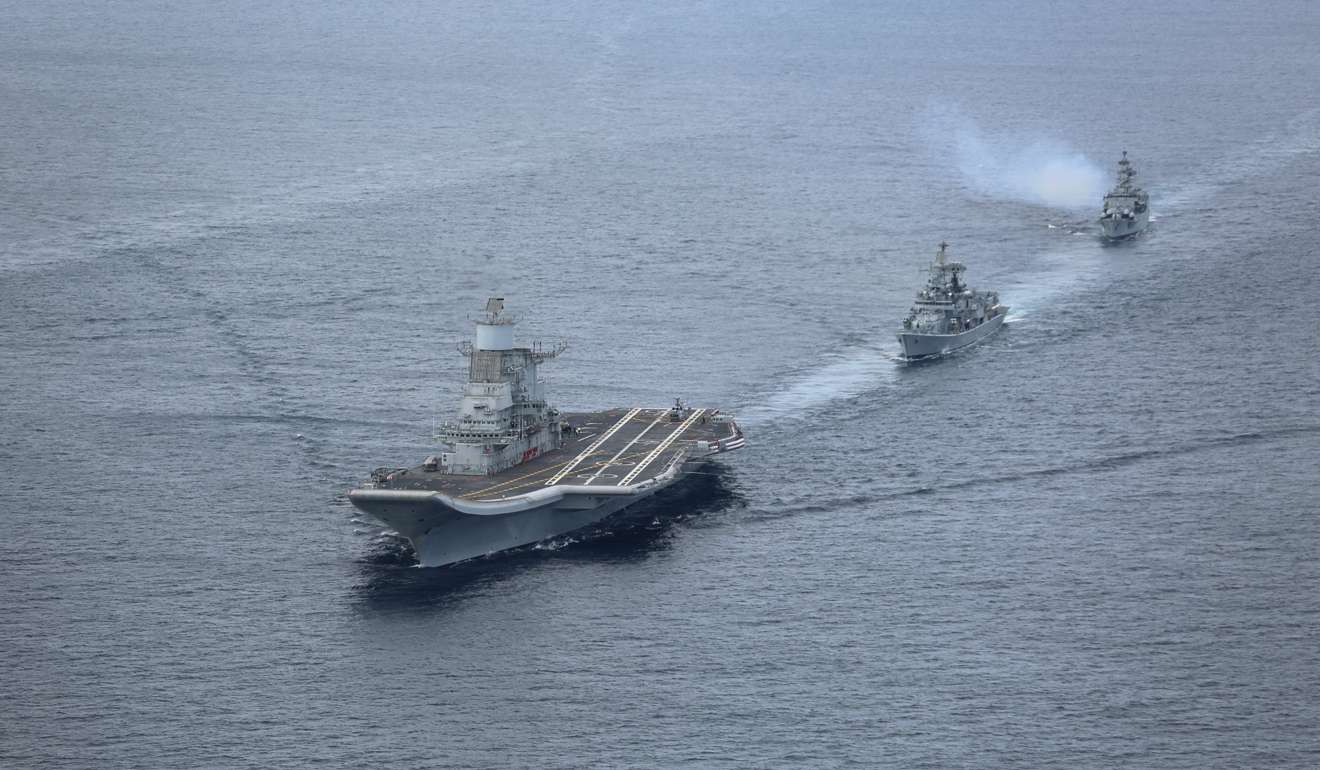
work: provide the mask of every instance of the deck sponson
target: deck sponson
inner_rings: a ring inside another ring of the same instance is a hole
[[[562,470],[633,410],[627,407],[598,412],[565,414],[560,416],[573,428],[562,447],[492,476],[460,476],[427,471],[420,466],[413,467],[382,484],[381,488],[439,491],[451,496],[474,500],[490,500],[515,496],[548,486],[571,485],[611,486],[619,483],[683,422],[655,421],[668,412],[667,408],[641,409],[560,479],[555,480]],[[661,454],[628,483],[640,484],[660,474],[669,466],[671,458],[698,441],[713,442],[735,438],[733,423],[713,420],[717,412],[706,412],[681,432]]]

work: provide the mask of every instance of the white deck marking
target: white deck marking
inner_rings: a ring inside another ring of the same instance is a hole
[[[587,448],[577,456],[554,476],[545,482],[544,486],[551,486],[557,483],[569,474],[575,467],[592,454],[614,434],[640,412],[641,408],[633,408],[621,419]]]
[[[583,485],[589,485],[598,477],[610,466],[614,464],[647,433],[663,420],[669,411],[662,409],[654,421],[629,442],[621,449],[592,476]]]
[[[685,431],[707,410],[697,409],[676,429],[659,444],[620,481],[618,486],[625,486],[629,484]]]

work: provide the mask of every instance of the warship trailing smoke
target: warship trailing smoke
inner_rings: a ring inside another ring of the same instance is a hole
[[[1114,189],[1105,195],[1100,222],[1104,238],[1111,240],[1123,239],[1137,234],[1145,230],[1149,223],[1149,206],[1148,193],[1135,184],[1135,172],[1124,150],[1118,165],[1118,182]]]
[[[714,410],[687,407],[678,401],[670,408],[619,408],[587,413],[562,413],[547,404],[544,383],[537,377],[538,366],[562,353],[565,348],[514,347],[514,319],[504,311],[503,298],[490,298],[476,325],[475,340],[459,346],[469,361],[469,374],[456,421],[444,425],[435,436],[443,448],[416,467],[375,470],[370,481],[348,493],[352,503],[410,540],[423,566],[440,566],[546,540],[591,526],[675,483],[715,455],[744,446],[744,437],[733,417]]]
[[[919,293],[898,335],[903,359],[916,360],[941,356],[976,343],[992,334],[999,329],[1009,308],[999,303],[997,292],[977,292],[966,286],[959,275],[966,270],[961,262],[946,260],[947,243],[941,242],[926,285]]]

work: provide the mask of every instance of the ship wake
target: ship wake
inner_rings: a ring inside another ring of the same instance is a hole
[[[858,396],[883,384],[895,382],[899,357],[898,348],[863,347],[859,346],[842,350],[828,362],[798,371],[789,377],[788,382],[761,402],[739,410],[739,422],[749,427],[786,419],[804,418],[834,402]]]
[[[1119,470],[1130,465],[1251,445],[1320,435],[1320,425],[1299,425],[1210,437],[1189,438],[1163,447],[1153,447],[1103,455],[1074,463],[1040,467],[949,482],[927,484],[875,494],[867,493],[826,497],[814,493],[785,501],[773,508],[750,508],[740,521],[766,521],[799,516],[836,513],[842,510],[861,508],[916,496],[956,493],[964,490],[1079,474],[1101,474]]]

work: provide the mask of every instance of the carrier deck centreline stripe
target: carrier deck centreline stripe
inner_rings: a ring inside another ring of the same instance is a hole
[[[564,348],[513,347],[513,319],[504,312],[502,298],[490,298],[473,340],[459,348],[470,359],[469,374],[457,421],[445,424],[436,436],[443,449],[414,468],[376,469],[370,482],[349,491],[349,501],[410,539],[423,566],[438,566],[533,543],[590,526],[675,483],[716,455],[743,447],[746,440],[733,418],[716,410],[689,408],[677,400],[672,408],[635,407],[565,414],[549,406],[536,367],[562,353]]]

